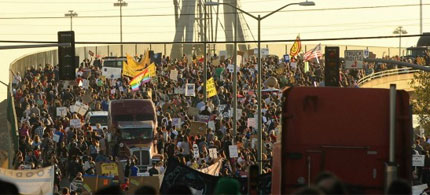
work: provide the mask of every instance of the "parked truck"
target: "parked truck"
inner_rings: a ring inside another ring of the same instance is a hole
[[[131,156],[134,155],[137,159],[137,165],[141,171],[145,171],[151,166],[153,161],[157,161],[161,158],[157,153],[156,149],[153,145],[154,132],[157,127],[157,117],[156,115],[155,106],[151,100],[135,99],[124,99],[122,100],[114,100],[110,102],[108,119],[109,121],[109,130],[112,136],[113,134],[112,143],[109,145],[124,147],[128,149],[127,153]]]
[[[287,194],[301,187],[310,185],[321,171],[330,171],[338,177],[348,186],[363,193],[384,193],[385,186],[397,177],[411,181],[411,162],[412,126],[411,109],[409,103],[409,94],[402,90],[396,91],[393,85],[391,90],[383,89],[337,88],[327,87],[323,88],[295,87],[290,88],[283,92],[282,125],[281,139],[274,145],[272,171],[272,194]]]

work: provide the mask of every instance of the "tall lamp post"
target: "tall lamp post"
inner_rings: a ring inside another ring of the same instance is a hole
[[[393,32],[393,34],[398,34],[399,36],[399,59],[401,56],[401,38],[402,34],[407,34],[407,31],[402,28],[404,27],[400,26],[396,28]]]
[[[238,10],[254,19],[258,21],[258,71],[257,86],[258,84],[257,91],[257,96],[258,108],[257,112],[258,116],[258,144],[257,151],[258,153],[257,158],[259,169],[261,175],[263,166],[262,159],[262,150],[263,146],[262,139],[262,130],[263,132],[262,125],[262,97],[261,93],[262,83],[262,75],[261,52],[261,20],[265,19],[275,13],[280,11],[285,8],[292,5],[309,6],[313,6],[316,4],[311,1],[305,1],[303,2],[295,3],[291,3],[284,6],[263,16],[258,15],[257,17],[237,7],[227,3],[211,2],[206,2],[205,5],[208,6],[214,6],[222,4],[232,7],[237,10]],[[237,88],[237,82],[235,87],[233,88]],[[236,96],[238,94],[233,94]]]
[[[121,56],[125,56],[123,54],[123,46],[122,41],[123,43],[122,32],[122,7],[124,7],[128,6],[128,2],[127,4],[126,2],[122,0],[118,0],[118,2],[113,4],[115,7],[119,7],[120,9],[120,35],[121,51]]]
[[[69,10],[68,13],[65,14],[65,17],[70,17],[70,28],[72,32],[73,28],[73,24],[72,19],[73,21],[73,17],[77,17],[78,15],[77,13],[72,10]]]

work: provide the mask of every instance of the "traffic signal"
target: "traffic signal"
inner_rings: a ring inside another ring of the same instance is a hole
[[[60,80],[74,80],[76,75],[76,69],[75,48],[75,44],[74,31],[60,31],[62,32],[58,32],[58,48],[59,70],[59,76]]]
[[[330,86],[339,87],[339,77],[340,79],[339,72],[340,63],[339,56],[339,47],[326,47],[325,50],[325,86]]]

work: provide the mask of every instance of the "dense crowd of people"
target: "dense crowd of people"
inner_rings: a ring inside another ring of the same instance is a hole
[[[65,116],[57,116],[56,107],[69,107],[77,102],[84,102],[83,96],[91,96],[91,101],[87,102],[90,111],[108,111],[109,101],[119,99],[144,99],[151,98],[156,106],[158,121],[158,126],[154,133],[154,146],[165,159],[154,166],[153,174],[162,174],[166,167],[167,159],[174,157],[184,164],[195,169],[206,168],[217,160],[210,157],[208,148],[216,148],[222,163],[219,176],[245,176],[249,166],[257,163],[256,137],[257,129],[247,124],[247,119],[255,116],[257,108],[257,62],[254,56],[244,59],[238,72],[238,109],[242,110],[237,122],[237,133],[233,134],[233,117],[228,112],[231,108],[233,97],[233,75],[226,67],[231,63],[231,59],[222,60],[218,57],[214,56],[209,59],[208,78],[214,77],[217,95],[209,98],[205,104],[203,92],[204,77],[203,68],[203,60],[185,58],[173,59],[163,56],[161,63],[157,65],[157,76],[148,83],[142,85],[138,91],[132,91],[129,85],[130,77],[111,79],[102,77],[100,59],[84,59],[77,71],[77,80],[67,83],[59,80],[59,67],[48,64],[27,69],[24,73],[14,73],[13,86],[15,105],[19,128],[19,149],[13,163],[15,169],[33,169],[55,165],[55,183],[58,188],[62,180],[83,181],[83,175],[96,175],[96,162],[118,162],[118,153],[107,152],[107,134],[109,130],[98,127],[94,129],[85,121],[84,115],[68,111]],[[317,87],[323,85],[324,75],[324,59],[310,61],[306,63],[299,57],[292,62],[284,62],[276,56],[267,56],[263,59],[263,81],[276,77],[275,88],[282,89],[291,86],[310,86]],[[281,93],[275,90],[263,93],[262,99],[263,125],[263,173],[271,172],[272,147],[278,138],[281,109]],[[394,67],[371,64],[366,64],[364,69],[348,70],[341,67],[339,85],[343,87],[357,87],[357,80],[376,71],[380,71]],[[188,111],[190,107],[199,109],[199,114],[209,115],[214,124],[214,129],[207,129],[206,134],[191,136],[186,133],[195,117],[190,115]],[[196,97],[189,97],[175,91],[175,87],[184,89],[187,83],[195,83]],[[126,176],[137,176],[136,159],[131,156],[124,170]],[[238,145],[239,158],[229,158],[229,145]],[[70,127],[70,119],[80,119],[83,125],[79,128]],[[170,70],[178,70],[178,76],[173,81],[170,77]],[[173,118],[180,118],[182,122],[178,125],[173,125]],[[193,153],[194,149],[193,145],[197,145],[199,153],[197,158]],[[79,85],[84,80],[90,81],[88,86]]]

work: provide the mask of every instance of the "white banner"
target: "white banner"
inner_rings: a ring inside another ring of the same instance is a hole
[[[215,176],[218,176],[219,174],[220,169],[222,165],[222,161],[220,160],[217,161],[217,162],[206,168],[202,169],[199,169],[197,170],[203,173]]]
[[[18,187],[20,194],[53,194],[54,184],[54,170],[53,166],[40,169],[26,170],[16,170],[4,169],[0,168],[0,179],[6,181],[13,183]]]

